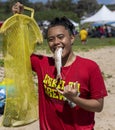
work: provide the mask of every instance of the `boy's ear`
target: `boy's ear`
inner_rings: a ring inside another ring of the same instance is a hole
[[[75,40],[75,36],[73,35],[71,35],[71,44],[73,44]]]

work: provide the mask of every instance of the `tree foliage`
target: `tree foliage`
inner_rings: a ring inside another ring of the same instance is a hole
[[[51,4],[50,2],[50,8],[52,9],[56,9],[64,11],[74,11],[75,7],[74,5],[76,4],[72,2],[74,1],[72,0],[57,0],[59,1],[53,0]],[[47,4],[49,4],[48,2]]]
[[[102,5],[98,5],[97,0],[80,0],[77,2],[74,1],[76,0],[48,0],[47,3],[38,2],[34,3],[30,3],[29,0],[7,0],[7,2],[3,3],[4,2],[0,2],[0,20],[4,20],[11,15],[12,15],[11,8],[12,5],[18,1],[27,6],[34,8],[35,12],[35,19],[38,20],[44,20],[48,19],[49,20],[57,16],[63,16],[65,15],[70,18],[78,22],[83,15],[92,14],[96,12],[100,7]],[[112,8],[114,8],[115,6],[112,5]]]
[[[80,14],[78,16],[80,17],[86,14],[93,13],[97,10],[99,6],[97,2],[97,0],[80,0],[77,5],[76,13]]]
[[[62,11],[55,9],[51,9],[53,10],[42,11],[36,12],[35,15],[35,19],[40,20],[50,20],[55,17],[60,17],[65,16],[69,18],[74,20],[74,21],[78,22],[79,20],[76,14],[70,11]]]

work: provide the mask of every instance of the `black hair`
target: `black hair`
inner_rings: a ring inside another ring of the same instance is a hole
[[[71,35],[75,35],[75,28],[73,24],[71,23],[69,19],[64,16],[62,17],[59,18],[59,17],[54,18],[50,23],[50,25],[49,25],[46,33],[46,37],[47,37],[47,33],[50,28],[56,26],[61,25],[65,27],[69,32]]]

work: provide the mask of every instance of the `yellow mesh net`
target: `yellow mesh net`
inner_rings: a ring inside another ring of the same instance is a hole
[[[2,26],[0,32],[2,35],[3,39],[4,59],[5,76],[4,83],[6,86],[6,100],[4,113],[3,118],[2,125],[7,126],[18,126],[27,124],[32,122],[38,119],[37,107],[38,105],[37,98],[37,94],[34,82],[33,83],[33,78],[30,60],[30,56],[34,49],[36,43],[41,43],[43,42],[43,38],[39,28],[36,22],[33,17],[33,10],[31,8],[25,7],[25,9],[30,9],[30,11],[32,11],[31,15],[32,15],[30,18],[29,16],[22,14],[16,14],[6,20]]]

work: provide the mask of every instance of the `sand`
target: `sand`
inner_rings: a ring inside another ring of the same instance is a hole
[[[115,47],[107,47],[103,48],[95,50],[91,49],[90,51],[86,52],[79,52],[75,54],[85,57],[86,57],[93,60],[97,62],[101,69],[104,74],[105,78],[105,82],[108,93],[108,95],[104,100],[104,107],[102,112],[98,113],[96,113],[95,122],[96,120],[95,129],[96,130],[115,130],[115,105],[114,101],[115,95]],[[39,130],[39,121],[35,121],[35,122],[21,127],[11,128],[4,127],[0,127],[0,130]],[[3,74],[2,70],[0,68],[0,76],[4,75]],[[0,118],[1,121],[2,117],[2,115]]]

